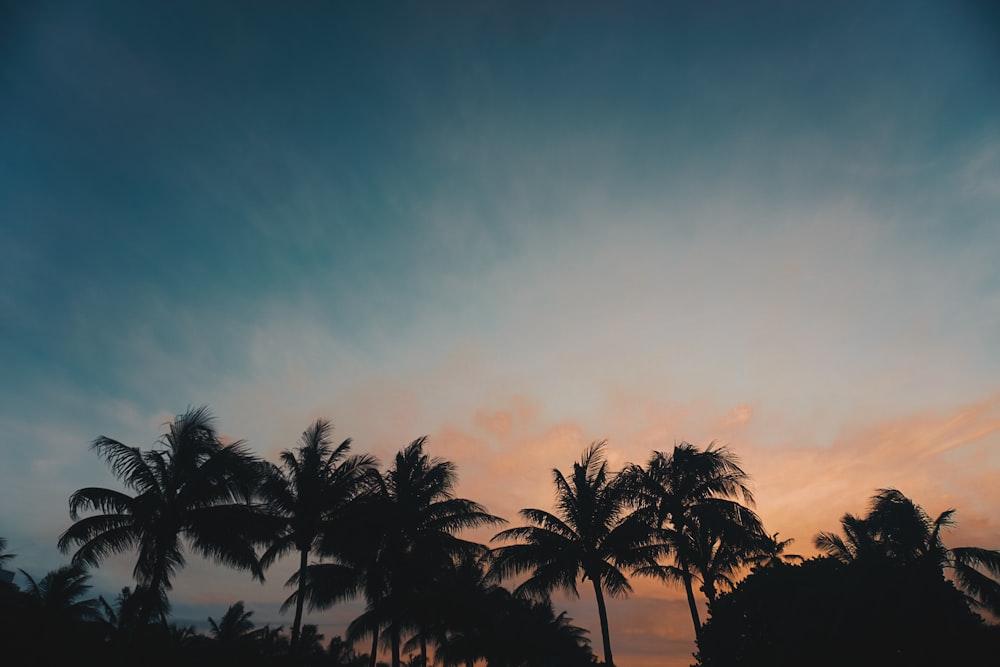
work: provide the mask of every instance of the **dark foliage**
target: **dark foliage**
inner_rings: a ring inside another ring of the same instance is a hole
[[[773,667],[855,665],[889,667],[975,664],[987,655],[1000,655],[1000,635],[969,609],[962,594],[934,568],[887,563],[844,563],[831,558],[818,558],[796,566],[785,564],[756,570],[733,591],[718,598],[710,607],[710,619],[702,628],[697,665],[704,667],[766,665]]]

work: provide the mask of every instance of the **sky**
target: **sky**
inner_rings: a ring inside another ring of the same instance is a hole
[[[816,532],[835,529],[844,512],[861,513],[877,488],[898,488],[932,513],[959,510],[945,543],[1000,548],[1000,16],[986,2],[846,2],[824,4],[785,2],[498,2],[325,3],[75,2],[4,3],[0,16],[0,529],[18,566],[37,576],[69,561],[55,541],[70,524],[66,500],[77,487],[117,485],[89,444],[98,434],[150,448],[173,415],[208,404],[222,433],[274,461],[316,417],[332,419],[338,436],[385,461],[418,436],[429,435],[429,451],[458,465],[458,492],[515,523],[521,507],[552,508],[552,468],[567,470],[591,442],[606,440],[614,469],[680,442],[727,444],[751,475],[764,525],[808,556]],[[626,667],[690,665],[694,636],[681,591],[637,579],[633,596],[608,604],[615,661]],[[200,624],[242,598],[260,623],[291,625],[278,609],[293,563],[279,562],[263,585],[192,556],[172,592],[175,619]],[[129,586],[133,560],[126,554],[94,572],[95,593]],[[594,602],[583,587],[581,599],[554,598],[601,646]],[[309,616],[329,638],[342,632],[357,604]]]

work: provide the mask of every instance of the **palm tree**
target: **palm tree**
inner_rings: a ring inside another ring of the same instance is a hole
[[[245,644],[256,637],[258,633],[255,629],[255,625],[251,618],[255,612],[246,610],[243,601],[238,601],[230,606],[218,622],[209,616],[210,635],[221,645],[227,647],[234,647]]]
[[[59,539],[58,546],[65,553],[75,544],[74,564],[97,566],[108,556],[137,549],[139,554],[133,572],[138,585],[134,593],[144,600],[137,627],[144,628],[153,614],[164,617],[168,607],[167,596],[173,576],[185,565],[184,542],[194,551],[231,567],[249,571],[262,582],[264,577],[252,545],[266,539],[265,527],[249,504],[259,477],[260,465],[240,442],[224,445],[215,431],[211,415],[205,407],[190,409],[175,419],[153,449],[143,451],[102,435],[91,445],[135,496],[117,490],[95,487],[79,488],[69,499],[70,516],[75,522]],[[83,511],[98,512],[82,518]]]
[[[765,535],[760,544],[758,553],[747,560],[756,568],[763,568],[776,567],[789,562],[803,562],[804,558],[798,554],[785,553],[786,549],[794,542],[793,538],[782,540],[778,539],[779,532],[772,535]]]
[[[38,610],[47,621],[65,624],[87,621],[96,621],[100,619],[99,602],[94,599],[81,599],[91,588],[89,581],[90,576],[84,568],[77,564],[71,564],[49,572],[39,582],[23,570],[19,570],[28,581],[28,586],[24,592],[31,606]]]
[[[398,453],[386,474],[375,478],[376,488],[360,502],[353,504],[346,523],[355,539],[349,542],[333,539],[333,533],[324,536],[321,552],[334,558],[336,563],[311,566],[309,574],[315,585],[314,604],[323,605],[345,593],[347,586],[335,582],[345,572],[330,566],[337,565],[354,570],[357,583],[367,602],[366,612],[349,626],[348,636],[353,639],[365,634],[373,634],[372,659],[374,663],[380,630],[388,631],[393,667],[400,667],[401,633],[412,628],[425,631],[429,620],[421,614],[422,600],[429,582],[433,581],[439,568],[457,563],[464,557],[485,552],[484,546],[456,537],[459,531],[504,522],[476,502],[453,496],[458,474],[452,462],[428,456],[424,451],[426,436],[414,441]],[[426,641],[421,641],[421,655],[426,665]],[[327,585],[322,581],[328,573],[334,584]]]
[[[696,635],[700,635],[701,625],[693,590],[693,580],[701,580],[701,589],[711,604],[720,586],[732,586],[733,576],[759,552],[761,543],[767,537],[759,518],[748,506],[753,506],[753,495],[748,485],[749,477],[739,464],[738,458],[724,446],[710,445],[703,451],[688,443],[680,443],[670,454],[654,451],[645,468],[634,464],[627,469],[627,483],[641,514],[656,532],[657,538],[646,550],[649,563],[635,569],[634,573],[683,583]],[[668,564],[658,561],[664,555],[672,559]]]
[[[16,554],[10,553],[7,552],[7,543],[6,538],[0,537],[0,567],[1,567],[16,556]]]
[[[483,572],[479,577],[467,580],[464,586],[459,580],[457,590],[444,591],[451,603],[444,610],[444,628],[436,655],[448,667],[471,667],[478,661],[484,661],[491,667],[533,667],[545,665],[593,665],[593,657],[587,630],[573,625],[565,612],[555,615],[550,599],[538,600],[514,596],[506,588],[489,584]]]
[[[5,569],[4,566],[7,562],[13,559],[17,554],[7,552],[7,542],[5,538],[0,537],[0,593],[9,592],[13,592],[17,590],[16,586],[13,582],[14,573]]]
[[[501,580],[523,572],[531,572],[531,576],[515,590],[516,594],[545,599],[554,588],[562,588],[578,596],[577,579],[592,581],[601,625],[605,664],[613,665],[610,637],[604,594],[623,597],[632,589],[621,567],[636,566],[635,549],[645,543],[649,535],[635,515],[627,516],[623,482],[625,478],[609,474],[605,457],[605,442],[599,442],[586,449],[580,461],[574,464],[572,474],[568,479],[557,469],[552,470],[556,491],[557,515],[538,509],[522,509],[520,516],[532,525],[507,529],[494,536],[493,541],[521,540],[520,543],[494,548],[493,574]]]
[[[140,598],[132,594],[132,590],[128,587],[123,587],[115,599],[113,604],[108,602],[103,596],[99,596],[98,601],[103,617],[103,624],[107,638],[116,643],[127,643],[135,634],[137,620],[141,611],[138,605]]]
[[[1000,616],[1000,583],[993,577],[1000,576],[1000,551],[973,547],[946,548],[941,537],[942,530],[953,525],[955,510],[950,508],[933,519],[919,506],[896,489],[880,489],[872,499],[868,514],[864,519],[847,514],[840,520],[845,537],[829,532],[819,533],[815,539],[816,546],[830,556],[846,563],[883,563],[933,568],[939,571],[950,570],[971,606],[987,610],[995,616]],[[984,574],[982,568],[993,575]]]
[[[334,448],[331,440],[332,424],[327,420],[319,419],[302,434],[299,447],[292,451],[286,450],[280,454],[281,466],[269,465],[259,492],[271,517],[276,520],[275,540],[261,557],[261,567],[266,568],[280,557],[294,550],[299,553],[299,568],[289,584],[297,584],[297,589],[281,609],[295,602],[295,615],[291,632],[291,647],[294,652],[298,647],[308,580],[306,573],[309,556],[318,545],[324,532],[342,530],[339,521],[348,505],[359,496],[376,465],[375,459],[367,455],[348,456],[351,444],[350,438]]]

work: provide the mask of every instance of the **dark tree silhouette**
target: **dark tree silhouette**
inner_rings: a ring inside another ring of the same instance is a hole
[[[90,590],[89,575],[81,566],[71,564],[52,570],[40,579],[36,579],[26,571],[20,570],[27,583],[23,590],[15,588],[0,592],[0,643],[7,658],[18,664],[33,665],[66,664],[75,656],[83,654],[102,657],[104,637],[98,600],[87,597]]]
[[[437,649],[435,655],[448,667],[472,667],[479,660],[493,667],[541,667],[546,665],[575,666],[592,665],[594,658],[586,630],[573,625],[564,612],[556,616],[549,600],[538,601],[514,596],[506,589],[492,583],[479,562],[469,561],[463,564],[444,580],[431,606],[441,618],[436,639]]]
[[[112,489],[93,487],[80,489],[69,497],[70,514],[75,523],[59,538],[59,548],[65,552],[77,545],[72,562],[95,567],[110,555],[138,549],[138,557],[133,573],[139,588],[132,594],[142,598],[142,611],[138,625],[143,628],[151,616],[165,617],[172,576],[185,564],[183,545],[185,540],[192,550],[226,565],[251,572],[257,578],[264,579],[252,544],[268,537],[258,517],[249,504],[259,479],[260,466],[240,442],[226,445],[219,440],[206,407],[189,410],[172,422],[155,449],[144,451],[101,435],[92,445],[134,496]],[[79,516],[86,511],[99,512],[85,517]]]
[[[284,605],[295,604],[295,614],[291,632],[291,648],[297,651],[308,582],[306,572],[309,556],[319,544],[324,534],[344,530],[345,524],[341,520],[347,508],[364,490],[376,463],[373,457],[366,455],[349,455],[351,442],[348,438],[335,448],[331,442],[332,424],[326,420],[317,420],[302,435],[298,448],[280,453],[280,466],[269,465],[259,492],[269,514],[275,521],[275,539],[261,558],[261,567],[266,568],[277,559],[293,550],[299,554],[299,567],[289,584],[296,584],[297,590]],[[327,542],[334,541],[332,534]]]
[[[826,557],[806,561],[800,565],[784,564],[756,569],[731,592],[720,596],[710,607],[710,615],[698,641],[698,665],[702,667],[732,667],[765,665],[772,667],[867,665],[883,667],[937,667],[941,665],[985,664],[982,659],[1000,652],[1000,634],[997,627],[990,628],[964,603],[962,594],[940,574],[915,565],[887,561],[846,563]]]
[[[798,554],[785,553],[787,548],[795,541],[791,538],[779,541],[777,532],[772,535],[765,535],[760,544],[758,553],[747,560],[754,568],[767,567],[776,567],[783,564],[804,562],[804,557]]]
[[[683,584],[696,634],[700,633],[701,625],[693,590],[693,580],[701,580],[701,589],[710,603],[715,600],[719,587],[733,585],[732,577],[759,552],[762,543],[767,537],[759,518],[749,507],[753,505],[753,495],[748,485],[749,477],[740,466],[737,457],[725,447],[712,444],[703,451],[688,443],[680,443],[670,453],[654,452],[645,467],[633,465],[626,470],[627,485],[641,514],[654,530],[656,538],[645,551],[649,562],[635,569],[634,573],[670,581],[679,581]]]
[[[17,555],[7,552],[7,543],[6,538],[0,537],[0,566],[4,566],[7,562],[13,559]]]
[[[18,589],[13,583],[13,572],[4,569],[4,565],[14,558],[15,554],[7,552],[7,542],[5,538],[0,537],[0,593],[7,592],[13,592]]]
[[[24,570],[20,571],[28,581],[28,585],[24,592],[34,606],[49,622],[58,621],[64,624],[75,622],[100,620],[100,609],[98,601],[90,598],[81,599],[91,588],[89,582],[90,576],[82,566],[74,564],[61,567],[48,573],[38,582]]]
[[[230,606],[218,621],[209,617],[210,634],[214,640],[223,646],[232,647],[247,643],[257,637],[260,633],[255,631],[255,625],[251,618],[255,612],[246,610],[243,601],[238,601]]]
[[[627,515],[623,479],[608,472],[604,451],[606,443],[600,441],[587,448],[568,479],[557,469],[552,470],[555,485],[557,515],[538,509],[522,509],[519,515],[534,525],[506,529],[494,536],[493,541],[520,541],[493,549],[493,574],[501,580],[524,572],[531,572],[530,577],[516,588],[515,593],[545,599],[555,588],[562,588],[578,596],[577,579],[590,580],[593,586],[600,620],[605,662],[609,666],[613,664],[609,625],[604,595],[624,596],[632,590],[622,568],[636,566],[636,549],[649,537],[642,523]]]
[[[895,564],[920,566],[936,572],[951,571],[971,606],[986,610],[995,616],[1000,616],[1000,582],[981,570],[1000,577],[1000,551],[973,547],[946,548],[942,540],[941,531],[954,524],[955,509],[946,510],[933,519],[918,505],[896,489],[881,489],[871,500],[868,516],[861,518],[846,513],[841,520],[844,537],[828,532],[819,533],[815,539],[816,546],[829,555],[845,563],[875,564],[882,560]]]
[[[430,457],[423,451],[427,438],[419,438],[398,453],[388,471],[375,479],[376,487],[345,514],[344,526],[353,539],[345,542],[341,534],[329,533],[323,537],[320,553],[335,560],[311,566],[306,570],[310,581],[310,605],[321,608],[358,591],[362,592],[367,602],[366,610],[347,630],[350,639],[371,633],[373,639],[371,659],[375,663],[380,631],[387,631],[393,667],[399,667],[403,633],[409,630],[426,630],[427,618],[421,610],[423,594],[440,569],[452,566],[466,557],[487,551],[484,546],[456,537],[459,531],[504,522],[476,502],[453,496],[458,474],[452,462]],[[421,642],[421,655],[426,662],[426,642]]]

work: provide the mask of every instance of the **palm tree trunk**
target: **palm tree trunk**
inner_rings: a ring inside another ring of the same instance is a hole
[[[391,638],[391,663],[392,667],[400,667],[401,663],[400,656],[400,645],[401,641],[399,628],[393,623],[390,628]]]
[[[422,667],[428,667],[427,656],[427,646],[425,630],[421,629],[420,643],[420,647],[422,662]]]
[[[591,577],[594,588],[598,606],[599,616],[601,627],[605,661],[606,667],[613,667],[612,653],[610,642],[610,635],[607,614],[602,588],[598,577]]]
[[[304,549],[300,551],[300,564],[298,582],[298,593],[296,601],[296,608],[291,635],[291,653],[296,656],[300,637],[301,624],[303,613],[306,582],[305,582],[308,557],[308,550]]]
[[[370,667],[377,667],[377,654],[378,650],[379,628],[377,623],[372,631],[373,635],[372,646],[370,658]]]
[[[154,606],[159,606],[159,590],[163,585],[166,555],[160,554],[157,558],[150,581],[149,585],[143,592],[144,600],[140,600],[140,607],[137,622],[136,632],[145,635],[152,615]],[[137,587],[137,591],[141,588],[142,587]]]
[[[693,591],[692,580],[691,574],[685,570],[683,578],[685,588],[689,607],[693,622],[697,641],[701,639],[701,626],[699,616]]]
[[[713,576],[706,574],[703,579],[704,580],[703,587],[704,592],[710,604],[715,601],[717,594],[717,590],[715,584],[715,580]]]

